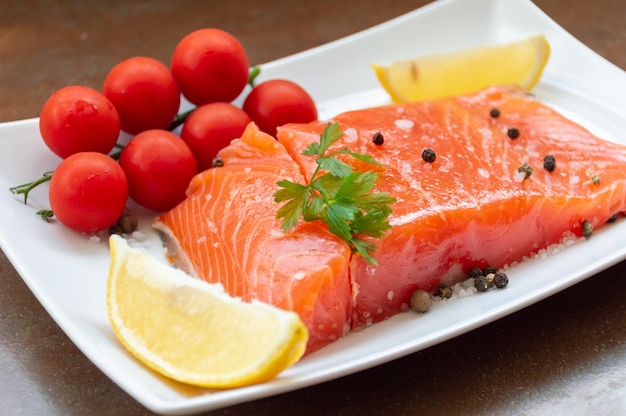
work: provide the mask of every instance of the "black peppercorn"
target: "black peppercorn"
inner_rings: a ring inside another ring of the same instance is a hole
[[[372,140],[375,145],[382,145],[384,142],[384,137],[381,132],[378,132],[374,133]]]
[[[493,283],[496,288],[503,288],[507,286],[509,281],[508,277],[505,273],[501,272],[498,272],[494,274]]]
[[[138,220],[136,216],[132,214],[126,213],[120,217],[117,221],[109,230],[109,234],[116,234],[120,235],[125,234],[131,234],[138,229]]]
[[[498,272],[498,270],[496,267],[489,265],[485,267],[484,267],[482,271],[482,274],[485,276],[491,273],[495,273],[494,274]]]
[[[468,277],[471,278],[475,278],[479,276],[483,275],[483,271],[478,267],[473,267],[469,270],[468,275]]]
[[[220,167],[224,166],[224,164],[223,160],[219,157],[215,157],[212,161],[212,167]]]
[[[525,179],[531,176],[533,171],[532,167],[527,163],[525,162],[518,170],[519,172],[523,172],[525,174],[524,179]]]
[[[451,297],[453,293],[452,288],[451,289],[448,285],[442,284],[441,284],[435,292],[435,296],[438,296],[442,298],[449,298]]]
[[[431,163],[435,161],[436,160],[436,156],[435,151],[429,148],[425,149],[424,149],[422,153],[422,159],[426,162]]]
[[[500,115],[500,111],[496,108],[492,108],[490,112],[490,116],[493,118],[498,118]]]
[[[553,172],[554,171],[556,167],[556,163],[555,158],[553,155],[549,154],[544,157],[543,168],[549,172]]]
[[[490,284],[486,276],[480,276],[474,279],[474,285],[478,292],[483,292],[487,291],[490,285]]]
[[[520,131],[516,128],[510,128],[507,130],[507,134],[509,138],[513,139],[517,139],[520,135]]]

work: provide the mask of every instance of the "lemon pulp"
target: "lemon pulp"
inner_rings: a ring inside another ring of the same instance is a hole
[[[538,82],[550,55],[550,46],[544,34],[538,34],[511,43],[485,46],[448,53],[426,55],[412,59],[393,62],[389,64],[374,63],[371,65],[381,85],[395,102],[411,102],[471,93],[490,86],[499,85],[517,85],[530,91]]]
[[[146,252],[130,247],[122,237],[114,235],[110,239],[111,260],[107,289],[107,310],[114,332],[122,344],[139,360],[158,373],[181,382],[205,387],[220,388],[237,387],[270,380],[300,359],[306,348],[308,332],[297,314],[259,302],[247,303],[228,295],[219,284],[210,284],[190,276],[156,259]]]

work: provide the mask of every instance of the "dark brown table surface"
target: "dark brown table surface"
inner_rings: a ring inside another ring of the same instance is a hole
[[[569,289],[503,319],[446,342],[378,367],[316,386],[211,412],[212,415],[269,415],[288,414],[311,415],[515,414],[626,415],[626,261]],[[331,41],[397,16],[427,3],[423,0],[343,1],[320,0],[315,2],[282,0],[186,1],[69,1],[65,2],[1,0],[0,5],[0,122],[35,117],[46,98],[56,89],[75,83],[99,88],[109,68],[124,58],[135,55],[149,55],[168,63],[172,49],[180,38],[195,28],[217,25],[236,35],[246,47],[252,63],[261,63]],[[144,415],[150,413],[113,383],[80,352],[44,310],[6,258],[0,252],[0,415]],[[617,65],[626,70],[626,8],[623,0],[537,0],[536,4],[576,37]]]

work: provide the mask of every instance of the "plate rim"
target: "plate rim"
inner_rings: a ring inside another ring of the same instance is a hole
[[[0,247],[16,269],[19,275],[46,310],[69,337],[90,360],[95,365],[128,394],[147,408],[158,413],[169,414],[183,414],[211,410],[278,394],[306,387],[357,372],[401,357],[447,340],[486,324],[537,302],[585,279],[626,258],[626,249],[615,251],[593,264],[574,278],[564,279],[549,290],[542,290],[540,295],[529,293],[516,304],[491,313],[488,319],[476,320],[473,324],[447,331],[444,336],[433,337],[418,348],[398,347],[380,354],[374,359],[362,359],[358,364],[346,365],[340,372],[329,369],[324,372],[319,372],[313,377],[291,377],[288,369],[285,378],[279,378],[269,383],[217,393],[207,393],[188,398],[164,398],[150,392],[146,393],[122,380],[116,368],[104,368],[107,360],[98,359],[98,354],[86,347],[82,339],[75,335],[76,328],[73,322],[59,322],[57,309],[28,276],[4,231],[3,219],[0,213]],[[272,76],[285,66],[332,52],[338,47],[351,46],[353,42],[375,36],[382,30],[393,28],[400,24],[422,18],[426,14],[456,7],[462,3],[464,8],[470,3],[499,7],[503,3],[496,0],[438,0],[388,21],[329,43],[263,64],[267,76]],[[546,74],[551,77],[544,84],[551,83],[566,89],[570,78],[588,74],[590,70],[600,71],[610,79],[622,79],[626,74],[622,70],[581,43],[546,15],[530,0],[508,0],[507,4],[533,13],[538,22],[552,29],[550,40],[557,40],[559,44],[564,44],[589,58],[585,66],[578,67],[566,77],[559,79],[563,71],[558,60],[557,64],[546,68]],[[591,81],[576,91],[589,98],[605,104],[626,107],[626,86],[617,89],[618,93],[606,97],[598,93],[597,82]],[[0,130],[22,129],[31,130],[37,122],[36,118],[0,123]],[[221,394],[219,401],[214,398]]]

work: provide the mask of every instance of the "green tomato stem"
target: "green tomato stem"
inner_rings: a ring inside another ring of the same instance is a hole
[[[178,114],[172,122],[167,128],[167,130],[172,131],[184,123],[184,122],[187,118],[195,109],[196,108],[193,108],[185,112]]]
[[[114,147],[119,150],[114,153],[111,153],[109,156],[115,160],[119,160],[120,157],[123,150],[125,146],[119,143],[116,143]]]
[[[260,74],[261,70],[261,66],[257,65],[249,69],[248,84],[249,86],[253,88],[255,87],[255,81],[256,77]]]
[[[53,211],[51,210],[41,209],[43,210],[39,210],[34,214],[40,217],[46,222],[50,222],[50,220],[54,215]]]
[[[28,195],[30,191],[39,185],[48,181],[51,180],[53,172],[45,172],[42,177],[34,181],[24,184],[9,188],[10,191],[14,194],[24,194],[24,204],[26,204]]]
[[[196,108],[193,108],[189,110],[178,114],[167,128],[168,131],[172,131],[184,123],[184,122],[188,117]],[[254,82],[256,78],[261,72],[261,67],[257,65],[249,69],[248,84],[252,87],[254,87]]]

